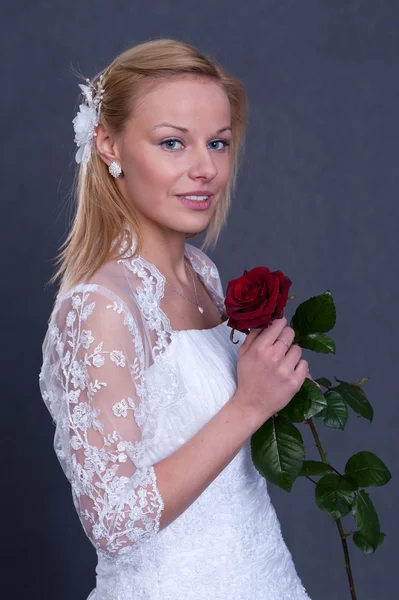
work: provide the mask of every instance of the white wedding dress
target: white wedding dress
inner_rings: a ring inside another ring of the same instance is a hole
[[[157,268],[139,256],[133,259],[125,258],[131,250],[123,240],[125,255],[104,265],[87,281],[58,292],[43,345],[43,363],[39,378],[41,392],[55,425],[54,449],[71,486],[73,500],[84,530],[97,551],[96,586],[86,600],[309,600],[282,536],[279,522],[267,491],[266,481],[252,465],[249,439],[234,458],[189,508],[164,529],[158,529],[164,505],[157,483],[154,465],[177,450],[211,419],[235,392],[237,383],[237,353],[246,334],[235,331],[236,345],[232,343],[226,320],[211,329],[171,330],[167,309],[176,297]],[[193,245],[185,243],[185,255],[209,293],[222,319],[224,315],[224,296],[218,270],[209,257]]]

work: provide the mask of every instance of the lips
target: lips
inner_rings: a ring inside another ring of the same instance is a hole
[[[196,191],[191,191],[186,193],[180,194],[176,194],[176,195],[181,197],[190,196],[206,196],[210,197],[214,195],[214,193],[209,191],[199,190],[194,190]]]
[[[205,199],[199,199],[193,200],[193,199],[178,195],[177,197],[181,203],[190,209],[197,211],[201,211],[206,210],[211,206],[212,201],[212,197],[205,197]]]

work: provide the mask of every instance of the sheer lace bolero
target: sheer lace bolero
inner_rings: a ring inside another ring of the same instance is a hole
[[[159,522],[164,506],[158,487],[150,451],[160,433],[157,415],[161,407],[170,402],[181,392],[173,370],[163,380],[162,390],[149,384],[148,374],[152,365],[159,362],[179,332],[172,330],[167,315],[174,292],[169,290],[161,273],[152,265],[139,256],[132,259],[124,258],[132,251],[126,245],[126,254],[119,260],[109,261],[89,281],[80,283],[69,290],[60,290],[55,302],[43,344],[43,362],[39,377],[41,394],[55,425],[54,448],[63,470],[71,485],[73,501],[85,531],[98,552],[108,558],[127,558],[159,531]],[[185,254],[207,289],[222,318],[224,305],[223,291],[218,271],[212,260],[201,250],[186,242]]]

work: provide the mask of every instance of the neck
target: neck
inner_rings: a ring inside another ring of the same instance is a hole
[[[167,281],[173,282],[179,282],[182,286],[191,284],[191,276],[189,270],[186,266],[188,261],[185,258],[185,234],[180,232],[166,232],[157,230],[156,232],[141,228],[143,241],[140,255],[143,259],[152,264],[160,271]]]

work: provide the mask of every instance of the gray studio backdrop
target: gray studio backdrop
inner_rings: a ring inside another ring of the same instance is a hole
[[[292,279],[297,302],[330,288],[337,306],[338,318],[334,334],[338,355],[330,357],[306,353],[314,377],[335,375],[341,379],[370,376],[366,391],[376,411],[373,424],[351,414],[345,432],[318,427],[330,461],[342,470],[349,455],[361,450],[376,452],[390,468],[394,478],[386,487],[369,489],[387,539],[374,556],[364,557],[348,539],[359,600],[391,599],[396,591],[398,523],[393,499],[398,490],[397,464],[398,398],[397,306],[399,117],[399,5],[397,1],[287,0],[255,2],[170,0],[97,2],[38,0],[4,5],[2,11],[2,68],[3,166],[1,238],[2,245],[3,357],[2,457],[4,461],[2,562],[7,599],[84,600],[95,583],[95,553],[77,518],[69,487],[52,449],[53,425],[39,394],[38,375],[41,364],[41,346],[55,290],[45,285],[53,270],[52,260],[66,234],[71,215],[68,197],[74,166],[73,123],[79,92],[74,67],[90,77],[129,45],[158,37],[173,37],[194,43],[245,82],[251,103],[245,156],[228,224],[216,248],[208,253],[219,267],[225,290],[228,280],[259,264],[285,271]],[[315,506],[313,483],[301,479],[289,494],[269,485],[284,535],[311,600],[341,600],[350,599],[339,536],[329,517]],[[318,457],[310,436],[303,426],[302,431],[311,456]],[[200,247],[202,237],[191,240]]]

